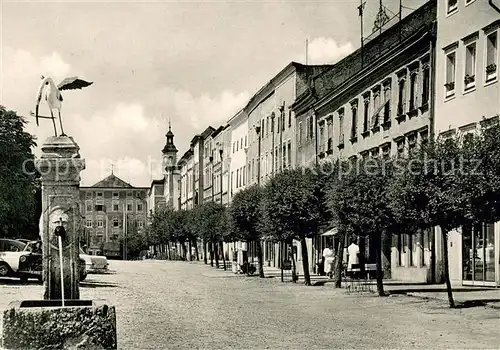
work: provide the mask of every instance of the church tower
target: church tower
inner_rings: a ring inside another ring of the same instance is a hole
[[[174,144],[174,135],[171,130],[171,126],[169,121],[169,129],[166,135],[166,143],[162,151],[163,163],[164,185],[164,194],[167,205],[172,206],[175,210],[177,203],[178,189],[176,188],[177,180],[178,176],[179,176],[177,168],[177,153],[178,151]]]

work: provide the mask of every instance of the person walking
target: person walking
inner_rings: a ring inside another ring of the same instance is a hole
[[[333,248],[333,244],[329,243],[327,247],[323,250],[324,264],[324,271],[326,275],[330,278],[333,278],[334,262],[335,253]]]
[[[353,265],[359,265],[359,255],[360,251],[359,246],[355,243],[357,242],[354,238],[351,242],[350,246],[348,248],[348,270],[351,271]]]

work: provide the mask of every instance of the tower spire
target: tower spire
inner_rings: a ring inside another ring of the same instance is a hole
[[[169,115],[169,124],[168,122],[169,127],[169,131],[171,131],[171,120]]]

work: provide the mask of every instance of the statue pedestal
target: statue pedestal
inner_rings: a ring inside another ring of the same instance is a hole
[[[61,290],[61,282],[64,286],[64,299],[79,299],[79,233],[81,229],[80,191],[79,193],[80,173],[85,167],[85,160],[80,158],[78,146],[70,136],[49,137],[42,146],[42,155],[36,162],[36,166],[41,175],[42,185],[42,215],[40,221],[40,227],[43,245],[43,277],[45,290],[43,299],[50,300],[62,299]],[[56,227],[62,224],[65,229],[66,234],[63,238],[62,250],[63,256],[63,281],[61,281],[61,274],[59,254],[58,238],[54,233]]]

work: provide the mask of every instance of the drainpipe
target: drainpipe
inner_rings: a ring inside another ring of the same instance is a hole
[[[434,22],[431,29],[430,34],[430,69],[431,74],[430,79],[430,89],[429,114],[429,141],[434,143],[435,137],[435,116],[436,94],[436,51],[437,29],[437,22]],[[433,226],[431,229],[431,275],[430,277],[431,283],[436,283],[436,259],[437,255],[436,248],[436,227]]]
[[[500,8],[499,6],[495,4],[493,0],[489,0],[489,2],[490,6],[494,8],[496,11],[500,13]]]

